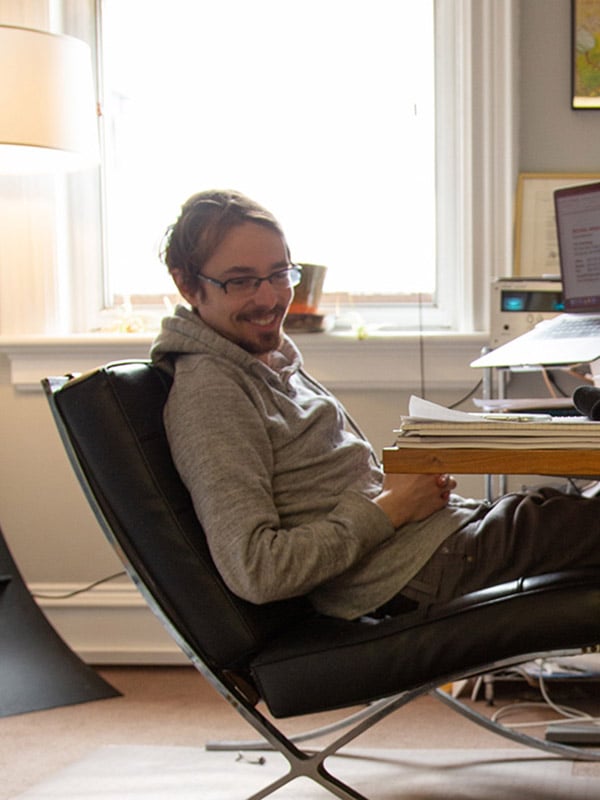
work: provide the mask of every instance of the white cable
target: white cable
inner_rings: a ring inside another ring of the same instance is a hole
[[[554,703],[549,696],[543,675],[543,671],[541,669],[540,672],[538,683],[541,694],[546,703],[558,713],[566,717],[570,717],[572,719],[591,719],[591,716],[585,712],[565,706],[561,706]]]
[[[539,660],[540,670],[537,683],[544,702],[527,702],[511,704],[500,707],[491,717],[492,722],[498,722],[501,717],[526,709],[537,708],[550,708],[562,716],[558,719],[534,722],[502,723],[508,728],[545,727],[549,724],[566,724],[571,723],[575,720],[583,720],[600,726],[600,719],[580,710],[556,704],[549,696],[543,674],[544,660]],[[528,677],[524,667],[517,667],[513,670],[519,674]]]

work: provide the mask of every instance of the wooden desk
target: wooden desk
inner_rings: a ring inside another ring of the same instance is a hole
[[[383,463],[384,471],[390,473],[430,473],[515,475],[520,474],[565,476],[576,477],[600,477],[600,450],[584,449],[570,450],[566,449],[554,450],[500,449],[412,448],[390,447],[383,450]]]

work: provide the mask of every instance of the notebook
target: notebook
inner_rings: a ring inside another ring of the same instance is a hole
[[[493,367],[587,363],[600,358],[600,182],[557,189],[554,193],[554,206],[562,284],[564,312],[551,319],[542,321],[530,331],[502,345],[472,362],[472,367]]]

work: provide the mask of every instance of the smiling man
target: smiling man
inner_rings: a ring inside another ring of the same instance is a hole
[[[369,444],[336,398],[304,371],[300,353],[283,331],[283,322],[302,272],[292,261],[283,231],[271,213],[236,191],[206,191],[190,197],[166,235],[163,257],[187,307],[180,306],[165,321],[152,349],[152,360],[175,376],[163,417],[174,461],[192,499],[217,568],[231,590],[248,601],[259,604],[305,594],[318,612],[350,619],[366,614],[387,615],[422,606],[497,582],[571,566],[600,564],[600,502],[547,490],[506,496],[493,504],[465,500],[452,493],[457,483],[448,475],[384,475]],[[564,530],[572,533],[566,549]]]

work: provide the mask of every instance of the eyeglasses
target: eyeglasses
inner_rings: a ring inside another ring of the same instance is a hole
[[[257,292],[261,284],[265,281],[269,282],[275,289],[285,289],[297,286],[300,282],[302,277],[302,268],[297,265],[292,265],[284,269],[278,270],[263,278],[252,276],[242,276],[231,278],[223,282],[199,273],[197,275],[198,278],[207,282],[220,288],[227,294],[238,296],[251,296]]]

